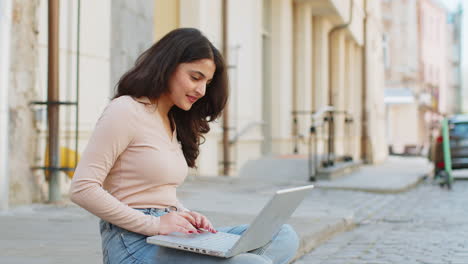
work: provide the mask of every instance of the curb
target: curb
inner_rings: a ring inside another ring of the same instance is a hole
[[[318,183],[317,188],[324,189],[337,190],[358,191],[371,193],[382,194],[397,194],[409,191],[419,185],[427,176],[427,174],[423,174],[415,181],[401,188],[381,188],[383,189],[376,188],[346,187],[321,186]]]
[[[314,249],[335,236],[347,231],[351,230],[357,226],[352,217],[344,218],[338,221],[327,226],[327,228],[323,229],[317,233],[310,234],[305,236],[301,237],[300,245],[298,251],[296,255],[290,263],[294,263],[294,262]]]

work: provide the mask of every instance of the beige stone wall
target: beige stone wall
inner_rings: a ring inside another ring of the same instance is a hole
[[[383,19],[384,33],[387,39],[389,47],[389,66],[386,70],[386,86],[391,88],[405,86],[412,88],[417,92],[418,87],[417,85],[419,78],[419,57],[418,34],[417,0],[408,0],[410,1],[397,0],[388,2],[383,2],[382,7],[384,11]]]
[[[420,128],[419,121],[419,110],[416,104],[407,104],[405,105],[392,105],[387,107],[387,112],[389,123],[394,125],[388,126],[388,132],[387,136],[389,145],[391,145],[395,153],[403,153],[406,146],[417,145],[421,142],[420,130],[425,128]]]
[[[288,151],[292,151],[292,146],[288,147],[284,140],[291,138],[292,132],[292,113],[293,108],[292,104],[293,100],[292,96],[293,88],[293,63],[294,59],[293,54],[293,6],[291,0],[272,0],[272,32],[271,36],[272,40],[272,70],[271,81],[272,101],[267,103],[271,104],[272,115],[271,125],[273,140],[273,147],[272,149],[274,154],[282,154]]]
[[[352,42],[348,42],[348,54],[347,75],[348,77],[346,82],[348,86],[346,90],[347,111],[351,120],[347,125],[346,136],[348,140],[347,144],[346,154],[351,155],[354,160],[361,160],[361,143],[360,145],[362,129],[362,93],[363,95],[362,86],[363,83],[362,78],[362,47]]]
[[[80,95],[79,106],[79,154],[84,150],[98,118],[114,93],[114,86],[120,76],[132,66],[137,56],[153,42],[153,31],[151,27],[145,26],[153,24],[153,0],[148,0],[135,2],[117,1],[101,1],[81,0],[80,46],[79,91]],[[59,46],[59,87],[60,101],[76,101],[77,77],[77,1],[62,1],[60,5]],[[37,50],[37,62],[34,85],[23,89],[29,89],[34,95],[34,100],[44,101],[47,97],[47,54],[48,50],[47,9],[47,1],[42,0],[38,2],[35,30],[38,36],[33,45]],[[60,147],[65,147],[74,151],[75,147],[75,108],[71,106],[60,106],[60,131],[59,135]],[[29,152],[35,157],[30,166],[43,166],[44,162],[47,136],[46,108],[42,107],[36,112],[38,137],[30,144],[35,146],[35,151]],[[48,183],[45,181],[43,171],[35,171],[35,178],[41,191],[41,197],[46,199],[48,192]],[[59,183],[62,195],[67,195],[70,182],[69,178],[64,173],[60,173]],[[24,116],[31,120],[35,118]]]
[[[313,37],[314,41],[313,50],[313,66],[314,64],[312,94],[313,92],[313,110],[316,112],[320,111],[325,107],[329,105],[329,101],[328,97],[329,91],[329,80],[328,76],[329,72],[329,65],[328,56],[330,45],[328,37],[328,33],[331,29],[333,25],[329,20],[324,17],[318,16],[314,16],[313,21]],[[325,149],[325,143],[328,137],[328,134],[325,126],[321,126],[317,128],[317,133],[318,142],[317,149],[318,153],[324,153]]]
[[[10,131],[9,136],[10,196],[10,205],[27,204],[33,202],[43,201],[38,186],[38,180],[34,175],[31,169],[32,164],[34,164],[35,143],[37,135],[32,108],[30,107],[29,103],[37,98],[33,88],[36,80],[38,55],[37,38],[37,29],[38,25],[37,21],[38,1],[13,1],[13,5],[11,45],[11,76],[9,94]]]
[[[388,154],[385,133],[385,110],[383,100],[384,76],[382,46],[382,34],[381,11],[379,1],[366,0],[366,12],[368,16],[366,22],[366,51],[366,69],[366,91],[365,111],[366,133],[368,139],[364,145],[368,161],[372,163],[378,163],[384,161]]]
[[[343,114],[336,117],[335,147],[338,155],[350,155],[357,159],[361,158],[363,74],[362,47],[364,39],[363,27],[365,2],[361,0],[355,2],[352,12],[352,24],[338,33],[340,41],[329,41],[328,34],[333,27],[348,22],[351,18],[349,1],[299,1],[285,0],[243,1],[228,1],[229,23],[228,28],[230,72],[231,82],[230,113],[231,137],[253,124],[263,121],[264,125],[253,126],[248,132],[242,135],[232,147],[232,161],[237,165],[233,169],[233,175],[249,159],[259,158],[265,154],[276,155],[291,154],[297,144],[299,154],[307,154],[309,131],[311,123],[310,115],[297,115],[297,126],[294,126],[292,111],[318,111],[329,105],[329,86],[330,80],[328,62],[330,48],[336,58],[331,78],[337,110],[345,111],[353,120],[352,125],[347,125]],[[220,5],[211,5],[205,0],[188,1],[180,0],[180,26],[191,26],[199,28],[215,43],[219,43],[221,35],[220,25]],[[368,101],[371,106],[367,107],[372,114],[368,134],[373,136],[370,140],[376,160],[383,159],[386,153],[381,146],[385,139],[378,138],[386,129],[377,127],[383,122],[384,113],[381,109],[375,113],[371,111],[382,105],[382,91],[375,92],[374,89],[383,89],[380,69],[379,53],[372,58],[375,62],[368,72],[369,76],[373,75],[371,83],[374,87]],[[220,171],[219,166],[222,157],[221,130],[219,126],[207,136],[207,142],[202,146],[196,174],[205,175],[215,175]],[[328,137],[326,127],[318,128],[318,153],[323,155]],[[380,31],[373,31],[373,51],[380,48],[374,44],[379,38]],[[374,4],[371,8],[374,16],[381,16],[374,10],[379,6]],[[262,4],[268,4],[271,9],[263,7]],[[268,148],[262,148],[262,144],[268,144]],[[211,13],[208,18],[202,14]],[[380,21],[376,18],[372,23]],[[374,120],[380,118],[380,123]],[[267,23],[270,18],[271,26]]]
[[[180,19],[180,0],[173,0],[169,1],[165,0],[155,0],[154,7],[154,40],[157,41],[170,31],[179,27]]]
[[[336,32],[328,40],[328,34],[333,27],[349,21],[349,5],[339,1],[321,1],[312,3],[313,17],[313,89],[313,109],[318,111],[330,103],[341,113],[335,115],[334,144],[335,154],[339,156],[350,155],[356,160],[362,159],[362,148],[361,144],[363,129],[362,111],[365,107],[366,117],[366,132],[369,136],[366,141],[366,152],[369,156],[369,162],[379,162],[385,159],[387,154],[385,139],[385,114],[383,106],[383,65],[382,54],[378,51],[381,46],[380,39],[381,33],[380,6],[373,2],[367,3],[368,13],[367,27],[371,29],[367,32],[367,53],[366,84],[370,88],[366,92],[366,102],[362,102],[363,92],[363,76],[362,45],[364,40],[363,21],[365,1],[354,1],[352,23],[346,29],[342,29]],[[326,125],[318,130],[318,153],[323,154],[327,152],[328,130]],[[330,10],[326,3],[330,3],[342,11],[335,13]],[[329,72],[328,57],[331,48],[331,72]],[[346,117],[352,121],[345,123]],[[329,83],[331,79],[331,90],[329,90]],[[335,18],[341,14],[342,18]],[[329,98],[331,92],[331,103]]]
[[[406,1],[400,0],[382,2],[384,34],[386,41],[386,46],[385,89],[405,89],[414,95],[414,102],[410,104],[387,105],[387,131],[388,143],[392,148],[395,153],[404,153],[405,147],[414,146],[422,146],[424,135],[424,128],[420,127],[419,117],[421,114],[419,109],[418,94],[421,92],[419,59],[420,53],[418,22],[418,0],[412,0]]]
[[[315,68],[313,64],[313,56],[312,52],[315,44],[313,40],[313,19],[311,7],[309,3],[294,3],[294,48],[293,52],[294,56],[293,72],[294,76],[293,83],[293,110],[297,113],[292,117],[296,118],[297,125],[293,129],[293,136],[298,140],[309,137],[309,129],[311,125],[311,121],[310,114],[306,114],[312,112],[313,104],[312,104],[314,96],[312,92],[312,88],[313,72]],[[307,148],[302,147],[298,149],[298,153],[305,153]]]
[[[332,91],[332,102],[338,110],[347,112],[353,119],[353,125],[348,127],[344,122],[344,115],[336,118],[335,148],[338,155],[351,154],[356,160],[361,159],[364,149],[371,162],[381,162],[386,156],[385,131],[383,104],[383,65],[380,40],[382,32],[379,6],[373,1],[355,1],[352,24],[345,29],[338,30],[330,41],[328,32],[336,26],[349,21],[350,1],[338,0],[318,1],[271,0],[271,10],[264,9],[262,1],[239,0],[228,2],[229,17],[228,38],[231,85],[230,111],[231,115],[231,140],[236,134],[241,135],[231,149],[234,175],[250,159],[255,159],[267,154],[285,155],[293,153],[294,137],[300,134],[299,153],[307,153],[308,132],[311,124],[310,118],[303,116],[296,134],[293,129],[292,110],[318,111],[330,104],[329,96]],[[154,39],[152,33],[162,34],[177,25],[198,27],[221,49],[221,5],[207,0],[181,0],[166,8],[180,17],[162,27],[160,32],[148,26],[156,23],[151,15],[161,2],[152,0],[142,14],[143,2],[105,1],[94,2],[82,0],[82,36],[80,78],[81,107],[80,112],[80,152],[84,147],[96,121],[111,95],[112,88],[120,74],[133,62],[135,56]],[[43,145],[37,144],[34,119],[28,105],[31,100],[44,97],[46,93],[46,33],[45,1],[26,3],[14,0],[18,12],[13,29],[17,33],[13,41],[39,48],[27,49],[14,43],[12,90],[10,101],[12,122],[10,135],[14,143],[12,156],[12,186],[18,203],[44,199],[37,187],[45,183],[34,177],[29,168],[38,162],[31,155],[41,156]],[[75,8],[72,2],[62,5],[61,38],[61,84],[65,100],[73,99],[76,52],[74,41],[76,25]],[[194,174],[215,176],[220,173],[222,131],[219,122],[214,124],[205,144],[201,146],[201,153],[198,162],[199,168]],[[69,113],[64,115],[62,136],[63,142],[72,137],[74,118],[67,118]],[[324,154],[328,136],[326,128],[319,128],[317,132],[319,154]],[[367,36],[362,29],[363,15],[367,13]],[[363,151],[361,142],[364,131],[368,137]],[[268,154],[261,146],[266,139],[270,147]],[[329,50],[332,54],[332,73],[329,69]],[[271,22],[268,26],[263,17],[269,17]],[[366,69],[363,60],[364,51],[366,55]],[[364,49],[364,35],[367,41]],[[366,119],[362,115],[364,110]]]
[[[111,91],[109,94],[113,94],[113,88],[117,83],[121,76],[133,66],[137,57],[154,43],[153,28],[149,26],[154,22],[154,0],[148,0],[131,1],[121,0],[113,0],[109,2],[111,10],[111,22],[108,29],[110,36],[110,57],[110,85]]]
[[[451,40],[451,30],[447,23],[447,11],[434,0],[394,0],[381,3],[386,15],[383,16],[384,34],[386,41],[386,89],[404,88],[412,92],[414,97],[413,108],[419,111],[411,111],[413,117],[403,116],[389,120],[389,131],[393,131],[391,143],[395,149],[402,149],[406,146],[428,147],[430,138],[430,122],[437,123],[440,113],[449,114],[453,113],[456,105],[454,97],[456,87],[452,83],[454,44]],[[397,133],[397,129],[402,127],[403,121],[409,118],[416,121],[408,124],[412,135],[413,131],[417,131],[417,135],[413,136],[405,135],[402,131]],[[396,108],[408,107],[404,105],[399,106],[389,105],[389,109],[395,113]]]

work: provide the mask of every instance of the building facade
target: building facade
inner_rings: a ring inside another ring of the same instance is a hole
[[[379,163],[387,157],[385,132],[384,81],[384,56],[381,38],[383,32],[380,2],[369,0],[327,0],[323,1],[301,0],[230,0],[225,7],[227,15],[227,45],[231,95],[229,103],[230,145],[230,175],[236,176],[247,161],[267,156],[292,155],[298,159],[307,154],[311,126],[316,126],[317,155],[322,157],[331,151],[335,160],[347,157],[372,163]],[[130,68],[138,55],[170,30],[180,27],[198,27],[221,51],[223,43],[223,1],[203,0],[98,1],[82,0],[78,1],[60,1],[60,101],[79,101],[78,136],[78,153],[82,152],[97,120],[114,93],[114,88],[121,75]],[[12,27],[21,27],[21,30],[12,30],[12,46],[16,51],[12,56],[9,67],[22,70],[9,72],[11,83],[8,100],[10,132],[8,136],[10,155],[3,158],[11,164],[8,174],[1,176],[9,179],[9,205],[47,200],[47,185],[43,171],[30,169],[45,163],[46,122],[44,108],[29,105],[33,101],[44,101],[47,97],[47,0],[26,2],[11,0],[13,12]],[[190,171],[192,175],[215,176],[223,173],[222,121],[212,124],[212,128],[201,148],[197,169]],[[76,118],[74,107],[62,107],[60,114],[60,145],[73,155]],[[62,192],[67,193],[69,180],[64,173],[61,178]],[[15,22],[16,16],[26,19],[26,14],[32,14],[27,21]],[[21,46],[26,38],[33,49]],[[32,61],[21,61],[25,54]],[[15,143],[21,139],[22,144],[20,149]]]
[[[450,94],[447,103],[447,113],[462,113],[463,99],[462,74],[462,39],[463,9],[461,4],[459,4],[456,10],[448,15],[448,33],[447,56],[449,68],[448,77]]]
[[[448,20],[449,11],[439,3],[433,0],[387,0],[382,2],[382,7],[384,11],[383,22],[385,30],[383,34],[385,66],[385,103],[387,111],[387,137],[391,154],[426,154],[433,135],[437,131],[442,116],[456,113],[459,103],[454,101],[456,97],[456,90],[460,83],[460,78],[456,78],[455,68],[459,67],[459,29]]]

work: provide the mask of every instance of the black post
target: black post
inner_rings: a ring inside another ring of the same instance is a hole
[[[316,138],[316,128],[313,124],[310,129],[309,142],[309,158],[308,162],[309,176],[309,181],[315,182],[316,180],[317,166],[317,157]],[[313,154],[312,153],[312,149],[311,145],[313,141],[314,143],[314,150]],[[314,159],[313,170],[312,169],[312,155]],[[314,140],[311,140],[313,136]]]

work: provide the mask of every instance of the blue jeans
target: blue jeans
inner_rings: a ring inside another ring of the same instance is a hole
[[[177,264],[181,263],[206,264],[210,263],[239,264],[287,264],[295,255],[299,245],[299,240],[297,234],[290,225],[283,225],[279,232],[274,235],[272,240],[267,245],[249,252],[240,254],[230,258],[221,258],[168,248],[146,243],[147,236],[132,232],[121,228],[101,219],[100,224],[100,229],[102,241],[103,257],[104,264],[159,264],[166,263]],[[241,235],[247,229],[248,225],[240,225],[242,226],[217,228],[218,231]],[[164,209],[156,209],[138,209],[147,214],[159,217],[167,213]]]

